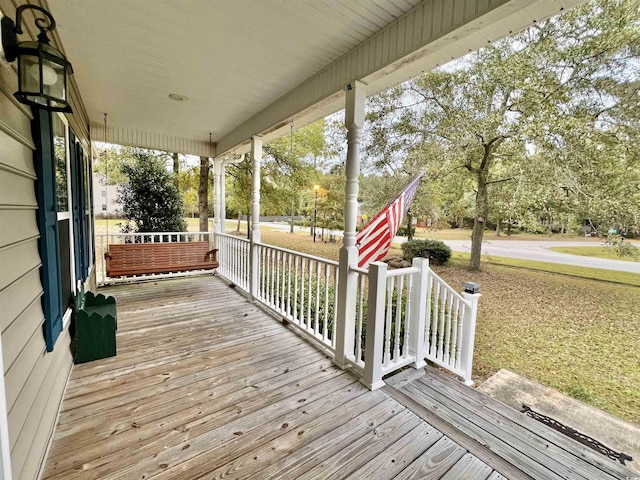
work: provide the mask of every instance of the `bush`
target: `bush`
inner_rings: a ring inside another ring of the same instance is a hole
[[[183,216],[183,202],[178,189],[173,183],[172,177],[166,168],[163,160],[152,155],[141,149],[136,149],[132,155],[132,162],[122,167],[122,172],[128,177],[128,181],[120,187],[118,199],[123,204],[123,213],[126,223],[120,228],[124,233],[133,232],[184,232],[188,228]]]
[[[620,235],[612,234],[606,236],[604,249],[609,253],[615,253],[619,258],[629,257],[634,259],[637,261],[640,257],[640,250],[632,244],[628,242],[624,242],[624,237]]]
[[[441,265],[447,262],[450,258],[452,253],[450,248],[441,241],[431,240],[412,240],[402,244],[401,246],[403,253],[403,259],[410,261],[416,257],[428,258],[434,265]]]

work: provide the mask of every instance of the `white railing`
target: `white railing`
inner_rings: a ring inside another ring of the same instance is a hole
[[[215,235],[215,245],[218,250],[219,274],[286,321],[309,339],[336,355],[336,344],[344,345],[344,357],[348,365],[362,377],[362,382],[373,390],[383,385],[383,377],[407,365],[419,368],[429,361],[458,375],[468,384],[473,384],[471,377],[478,300],[479,293],[457,293],[429,268],[428,259],[415,258],[411,267],[391,270],[384,263],[372,262],[368,270],[355,267],[348,268],[349,275],[355,276],[355,290],[346,297],[355,300],[354,318],[347,320],[343,331],[348,338],[337,342],[337,313],[339,266],[338,262],[260,243],[256,243],[231,235],[219,233]],[[97,235],[98,277],[101,284],[112,281],[105,276],[104,252],[110,243],[148,243],[186,241],[212,241],[213,235],[207,232],[185,233],[187,232]],[[191,275],[178,273],[160,276]]]
[[[460,295],[455,291],[434,272],[430,271],[427,281],[426,296],[426,317],[424,333],[424,354],[426,359],[456,374],[464,379],[466,383],[472,385],[471,373],[475,334],[478,294],[471,294],[464,292]]]
[[[427,259],[414,259],[412,267],[388,271],[386,264],[377,262],[370,264],[368,275],[369,286],[367,306],[364,362],[358,361],[357,352],[354,361],[363,371],[363,383],[372,388],[377,388],[383,384],[382,377],[408,364],[420,367],[428,360],[458,375],[469,385],[474,384],[471,378],[477,307],[480,294],[464,293],[460,295],[429,268]],[[363,276],[364,270],[351,268]],[[356,327],[363,324],[356,318]]]
[[[356,308],[355,313],[354,338],[353,351],[348,352],[346,359],[353,369],[362,376],[364,375],[365,362],[366,332],[366,322],[368,310],[368,302],[369,280],[368,270],[359,268],[354,266],[350,268],[351,272],[357,275],[355,298],[355,304]]]
[[[338,262],[264,244],[256,244],[259,271],[255,295],[256,299],[281,316],[305,335],[333,352],[335,348],[334,332],[338,279]]]
[[[219,267],[216,272],[221,275],[234,284],[238,286],[245,291],[249,293],[250,269],[249,263],[250,255],[250,240],[227,234],[216,233],[215,245],[218,250]]]
[[[121,279],[107,277],[106,268],[105,255],[108,251],[109,245],[118,244],[134,243],[138,244],[147,243],[165,243],[188,242],[203,241],[213,245],[213,234],[210,232],[158,232],[156,233],[127,233],[97,234],[96,237],[97,281],[98,285],[104,285],[110,283],[115,283],[121,281],[131,281],[132,279],[161,278],[193,275],[195,272],[179,272],[163,274],[152,274],[138,275]]]

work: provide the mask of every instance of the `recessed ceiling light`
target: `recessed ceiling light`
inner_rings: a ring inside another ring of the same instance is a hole
[[[185,101],[188,99],[187,97],[179,94],[173,93],[169,94],[168,97],[172,100],[180,102]]]

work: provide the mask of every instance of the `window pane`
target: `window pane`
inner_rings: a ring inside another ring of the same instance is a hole
[[[66,127],[58,115],[54,114],[52,116],[53,136],[54,152],[56,179],[57,212],[67,212],[69,208],[68,196],[67,177]]]

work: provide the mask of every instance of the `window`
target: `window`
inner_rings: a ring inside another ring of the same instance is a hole
[[[107,204],[105,203],[104,202],[101,206],[102,211],[106,211],[105,212],[107,211]]]
[[[75,282],[87,278],[92,247],[90,219],[92,211],[85,204],[85,200],[91,197],[86,176],[90,171],[87,156],[69,128],[64,116],[40,110],[35,113],[33,137],[36,145],[34,152],[34,165],[36,169],[36,190],[38,201],[38,223],[40,232],[39,245],[42,262],[41,273],[43,289],[42,303],[45,316],[44,331],[47,351],[53,351],[57,338],[67,326],[71,316],[71,306],[76,286]]]
[[[67,139],[66,126],[58,115],[54,114],[52,118],[53,142],[54,149],[55,169],[56,190],[57,210],[58,213],[69,212],[67,161]]]
[[[107,196],[107,192],[106,190],[102,190],[101,192],[101,196],[106,198]]]
[[[62,303],[62,313],[66,313],[72,303],[75,283],[74,274],[75,268],[74,263],[74,226],[71,219],[70,206],[72,200],[70,194],[70,160],[68,127],[64,118],[61,114],[52,113],[53,148],[55,175],[56,204],[58,227],[61,283]],[[65,319],[70,319],[68,314]]]

